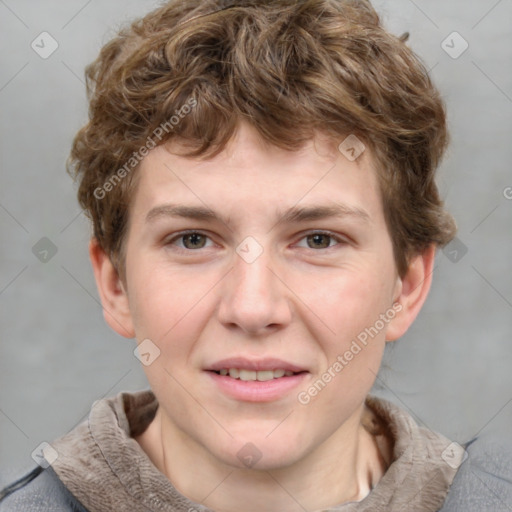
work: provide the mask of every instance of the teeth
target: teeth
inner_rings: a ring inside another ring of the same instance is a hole
[[[236,370],[236,374],[237,373],[240,380],[246,381],[253,380],[251,381],[257,380],[257,374],[261,372],[259,372],[254,371],[250,370],[246,370],[240,369],[241,370]],[[230,371],[230,376],[233,377],[232,372],[231,368]]]
[[[233,368],[227,369],[221,369],[219,372],[220,375],[225,376],[229,375],[232,378],[239,379],[245,381],[266,381],[278,378],[285,376],[291,376],[295,373],[291,371],[285,371],[284,369],[270,370],[258,371],[241,369]]]

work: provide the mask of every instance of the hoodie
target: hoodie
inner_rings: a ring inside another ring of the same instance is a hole
[[[27,512],[96,512],[115,511],[138,512],[214,512],[206,506],[193,502],[179,492],[166,477],[153,464],[134,438],[145,430],[155,416],[158,406],[157,400],[151,390],[134,393],[122,393],[112,398],[95,402],[87,420],[45,448],[44,455],[47,461],[0,492],[0,512],[20,511]],[[383,399],[368,397],[366,401],[368,414],[363,423],[366,429],[378,439],[384,434],[392,440],[390,465],[381,480],[362,501],[342,504],[318,512],[455,512],[512,511],[511,451],[503,450],[501,445],[494,446],[492,456],[484,450],[474,450],[474,440],[463,447],[417,424],[410,415],[395,405]],[[492,463],[492,472],[487,470]]]

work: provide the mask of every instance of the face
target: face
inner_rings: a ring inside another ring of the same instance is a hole
[[[241,466],[240,449],[262,454],[260,467],[271,468],[287,466],[312,453],[345,424],[357,416],[378,372],[387,335],[398,312],[392,307],[403,286],[397,274],[390,236],[385,222],[376,173],[369,150],[352,163],[328,141],[317,137],[298,152],[289,152],[263,143],[253,129],[242,124],[227,148],[213,159],[199,160],[180,157],[161,146],[151,151],[141,164],[138,186],[131,208],[126,247],[126,295],[130,321],[139,342],[149,338],[161,354],[144,369],[160,404],[163,423],[181,434],[183,441],[200,448],[207,456],[226,464]]]

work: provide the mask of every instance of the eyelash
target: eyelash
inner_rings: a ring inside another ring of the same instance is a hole
[[[319,235],[324,235],[335,241],[336,243],[325,248],[315,249],[308,247],[302,247],[300,248],[312,250],[316,252],[323,251],[334,248],[338,245],[343,245],[348,243],[347,239],[331,232],[327,231],[312,231],[303,234],[299,241],[306,239],[310,236]],[[189,230],[177,234],[165,242],[165,246],[173,245],[177,241],[181,240],[188,235],[196,234],[207,238],[209,242],[214,242],[209,235],[201,231],[195,230]],[[180,247],[175,245],[175,249],[184,253],[198,252],[202,249],[209,248],[207,247],[196,249],[188,249],[184,247]]]
[[[166,246],[170,245],[174,245],[174,242],[180,240],[189,235],[196,234],[205,237],[210,241],[212,241],[211,237],[205,233],[201,231],[195,230],[188,230],[190,231],[185,231],[177,234],[170,239],[166,240],[165,243]],[[177,247],[176,245],[177,250],[185,252],[194,252],[194,249],[188,249],[184,247]],[[199,251],[197,248],[195,251]]]
[[[335,241],[336,243],[325,248],[314,249],[309,247],[303,247],[301,248],[313,250],[317,252],[321,250],[324,251],[332,249],[338,245],[343,245],[348,243],[346,238],[331,232],[327,231],[312,231],[304,234],[299,240],[300,241],[306,239],[310,236],[321,235],[329,237],[331,241]]]

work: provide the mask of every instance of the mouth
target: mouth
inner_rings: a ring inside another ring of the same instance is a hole
[[[294,372],[290,370],[281,369],[265,370],[258,370],[260,371],[237,368],[223,368],[217,371],[209,370],[221,376],[225,376],[242,381],[256,381],[263,382],[282,378],[291,377],[298,374],[307,373],[306,371]]]
[[[218,391],[231,398],[239,401],[254,402],[270,402],[288,396],[292,390],[301,384],[310,372],[302,367],[279,359],[250,360],[245,358],[230,358],[218,362],[205,369],[205,373],[210,376]]]

